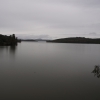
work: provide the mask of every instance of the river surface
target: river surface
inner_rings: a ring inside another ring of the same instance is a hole
[[[99,65],[100,63],[100,45],[98,44],[74,44],[54,43],[34,42],[23,42],[14,47],[12,47],[0,46],[0,100],[100,100],[100,84],[99,71],[97,74],[92,72],[94,69],[95,65]]]

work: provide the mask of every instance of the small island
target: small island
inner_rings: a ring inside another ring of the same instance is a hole
[[[92,44],[100,44],[100,38],[92,39],[92,38],[78,37],[72,37],[70,38],[64,38],[52,40],[48,40],[47,42],[61,43],[79,43]]]
[[[20,42],[22,41],[16,38],[18,37],[15,37],[15,34],[13,34],[9,36],[0,34],[0,46],[16,46],[18,42]]]

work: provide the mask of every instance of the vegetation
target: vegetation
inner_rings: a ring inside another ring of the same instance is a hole
[[[0,34],[0,46],[13,46],[17,45],[18,42],[22,42],[16,38],[15,35],[16,34],[9,35],[11,36],[3,35]]]
[[[88,43],[93,44],[91,43],[96,44],[100,44],[100,38],[94,39],[81,37],[75,37],[71,38],[65,38],[53,40],[46,41],[49,42],[62,43]]]
[[[96,78],[100,78],[100,66],[98,65],[97,65],[93,68],[95,69],[91,72],[95,74],[93,75],[98,77]]]

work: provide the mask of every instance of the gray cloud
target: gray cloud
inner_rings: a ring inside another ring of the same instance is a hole
[[[77,36],[75,35],[81,36],[84,34],[88,34],[94,32],[100,34],[100,0],[19,0],[0,0],[0,33],[3,34],[11,34],[13,33],[22,35],[27,34],[27,38],[29,34],[40,36],[44,36],[45,38],[45,35],[49,36],[53,38],[55,37],[59,38],[62,37]],[[96,36],[99,37],[99,36],[100,35]]]
[[[97,35],[97,33],[96,32],[93,32],[89,33],[89,35]]]

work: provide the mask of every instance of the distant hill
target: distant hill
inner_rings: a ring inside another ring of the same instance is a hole
[[[35,39],[35,41],[46,41],[48,40],[42,39]]]
[[[21,41],[33,42],[35,42],[35,40],[31,39],[21,39]]]
[[[40,39],[22,39],[22,41],[33,42],[43,41],[47,41],[48,40]]]
[[[0,34],[0,46],[13,46],[17,45],[18,42],[21,42],[21,40],[18,40],[15,36],[15,34],[13,34],[9,36]]]
[[[100,44],[100,38],[93,39],[89,38],[81,37],[72,37],[70,38],[64,38],[52,40],[46,41],[49,42],[62,43],[81,43],[94,44]]]

